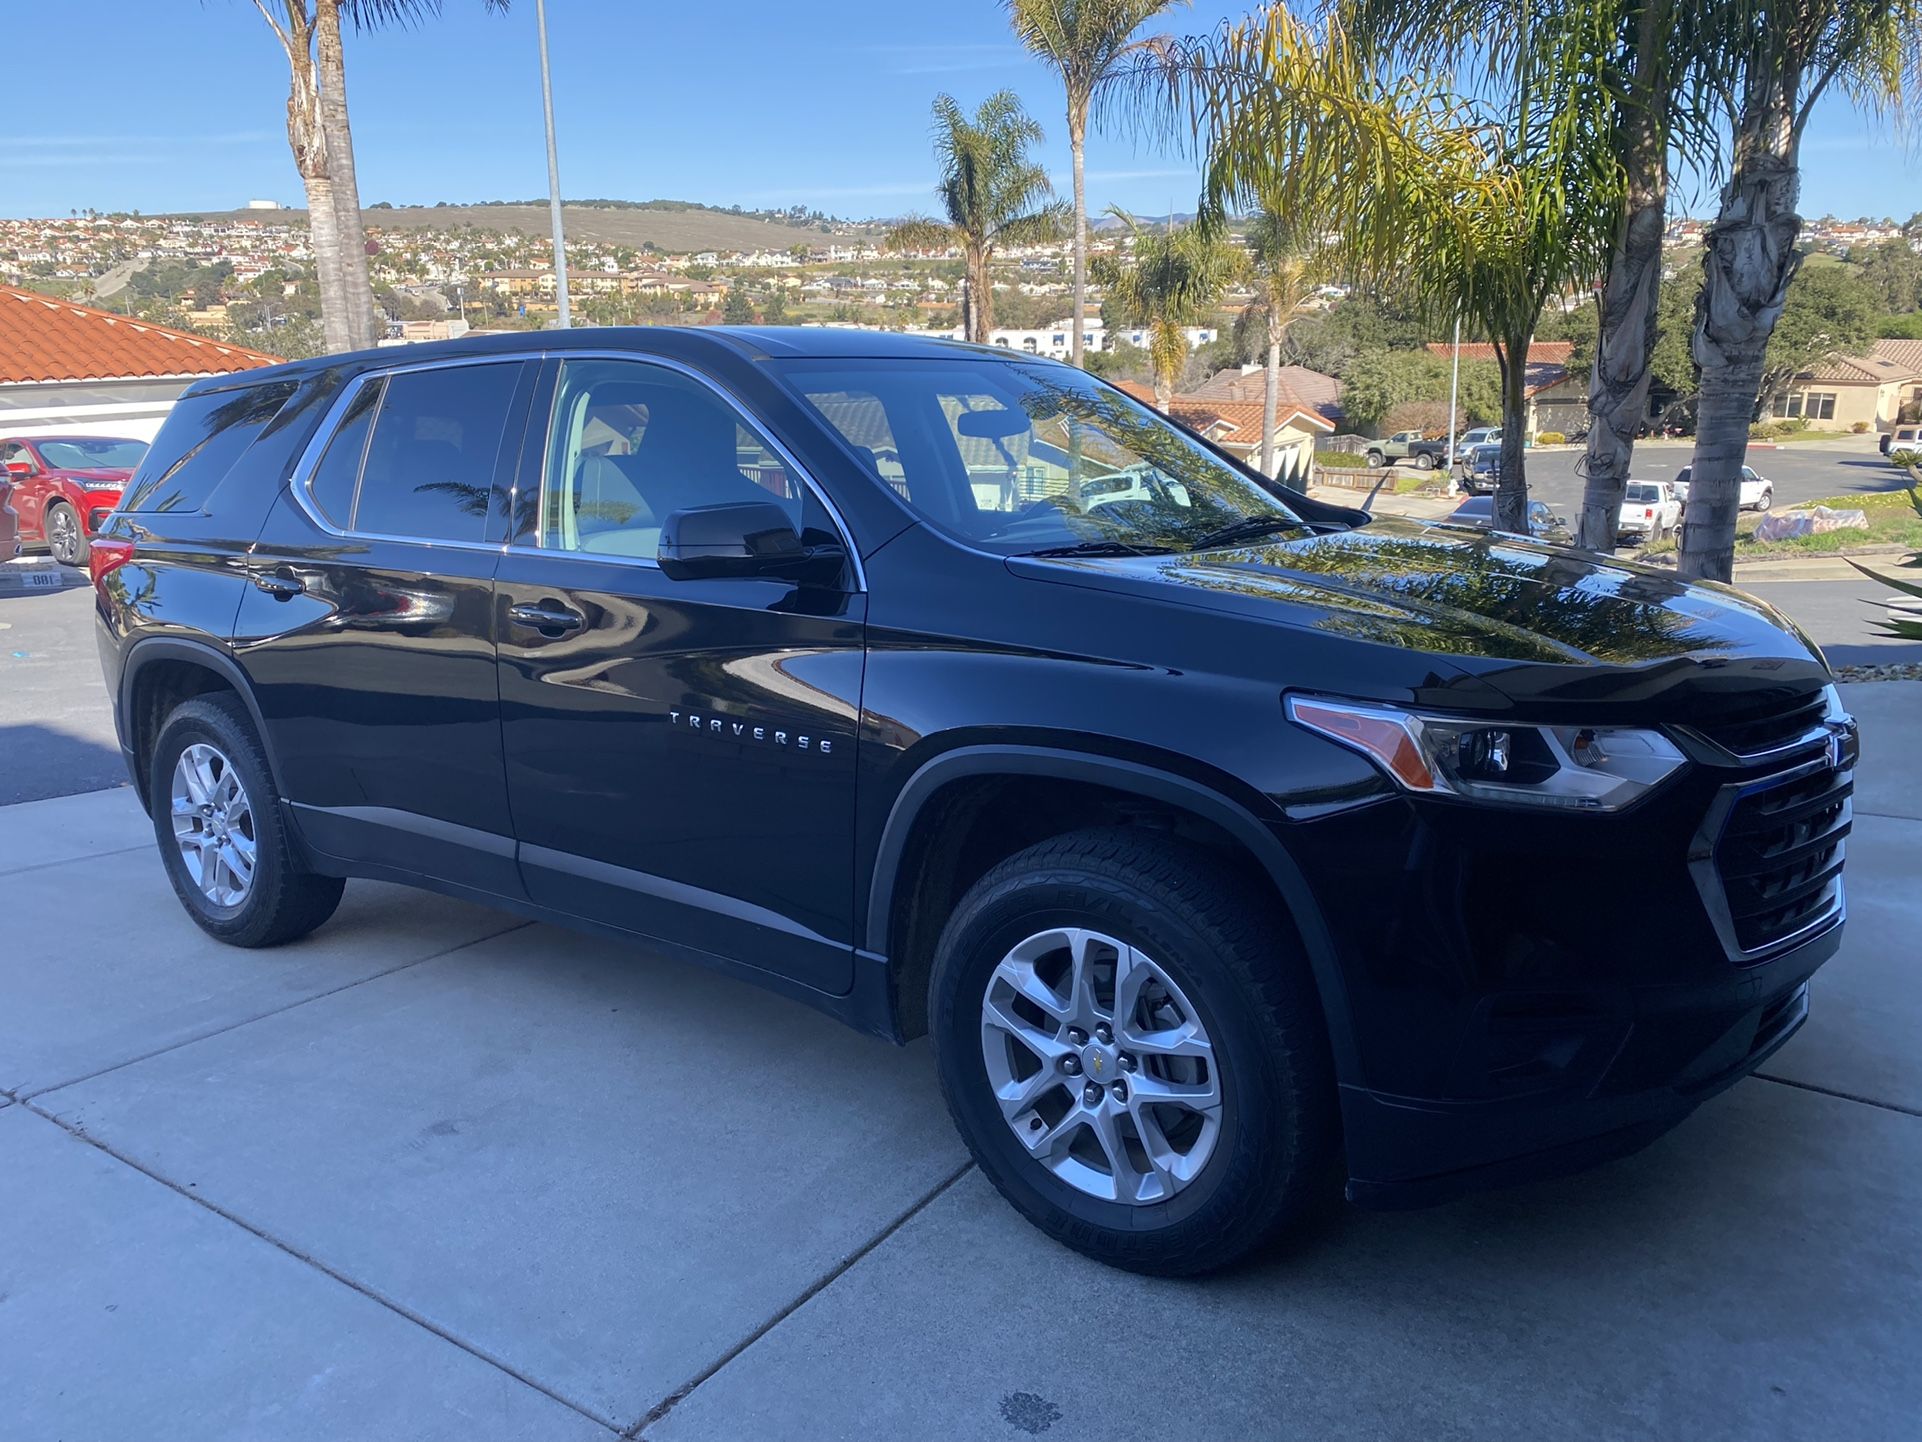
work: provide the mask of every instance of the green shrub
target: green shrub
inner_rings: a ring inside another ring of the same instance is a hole
[[[1314,458],[1316,463],[1325,468],[1360,468],[1366,465],[1365,455],[1351,452],[1350,451],[1317,451]]]
[[[1867,433],[1870,429],[1870,423],[1866,421],[1857,421],[1850,428],[1852,433],[1858,435]]]
[[[1541,431],[1536,437],[1536,444],[1541,445],[1558,445],[1566,443],[1565,433],[1555,430]]]
[[[1922,466],[1922,451],[1911,449],[1900,449],[1891,451],[1889,460],[1893,465],[1903,468],[1914,466]]]

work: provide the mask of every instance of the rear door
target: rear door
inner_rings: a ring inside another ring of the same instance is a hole
[[[12,505],[17,515],[22,539],[39,541],[41,530],[47,479],[44,469],[30,448],[23,442],[11,441],[0,446],[0,465],[28,466],[28,474],[13,476]]]
[[[840,541],[836,523],[789,458],[726,396],[682,368],[636,359],[582,357],[553,362],[535,413],[551,417],[544,445],[530,437],[520,483],[527,505],[497,576],[495,614],[508,791],[526,887],[532,900],[589,919],[745,964],[836,995],[852,984],[855,736],[862,678],[865,601],[853,573],[812,584],[761,578],[668,579],[655,562],[661,523],[677,508],[734,501],[777,501],[810,540]]]
[[[247,565],[250,580],[236,624],[235,654],[254,683],[285,793],[309,843],[324,853],[407,875],[428,875],[484,895],[520,896],[503,773],[494,651],[492,585],[506,523],[504,503],[518,459],[538,362],[509,359],[395,369],[351,381],[270,515]]]

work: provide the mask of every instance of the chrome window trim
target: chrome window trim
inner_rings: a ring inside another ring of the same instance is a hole
[[[443,540],[340,528],[325,517],[311,491],[312,477],[350,404],[363,386],[400,374],[468,366],[584,359],[611,360],[658,366],[683,375],[716,395],[747,421],[822,505],[843,544],[854,573],[854,593],[865,594],[868,588],[863,561],[842,511],[813,475],[734,392],[702,371],[677,359],[647,352],[597,347],[559,350],[547,348],[517,350],[496,355],[440,358],[370,369],[352,378],[329,408],[296,465],[289,488],[299,509],[324,533],[343,540],[384,541],[428,547],[499,553],[515,552],[660,569],[657,559],[570,551],[514,544],[511,534],[498,542]],[[539,504],[544,506],[554,404],[559,394],[558,376],[544,423]],[[518,473],[510,490],[510,516],[518,505]],[[357,474],[354,505],[357,512],[360,478]]]
[[[854,594],[865,594],[868,589],[864,566],[847,521],[834,501],[792,452],[736,394],[707,374],[678,359],[640,351],[571,348],[564,351],[543,351],[543,359],[555,359],[563,365],[574,359],[607,360],[654,366],[682,375],[719,398],[762,439],[820,503],[840,538],[854,573]],[[515,545],[510,537],[505,548],[516,552],[594,562],[630,565],[659,572],[659,562],[654,558],[566,550],[535,545]],[[560,393],[560,374],[558,370],[546,420],[537,503],[540,519],[544,522],[554,417]]]
[[[515,352],[498,356],[447,358],[389,366],[362,372],[347,383],[327,412],[296,466],[288,488],[300,510],[324,533],[343,540],[384,541],[430,548],[496,553],[506,550],[505,542],[468,541],[410,536],[353,529],[341,527],[325,517],[311,490],[314,473],[357,394],[370,383],[383,382],[394,375],[480,365],[519,364],[540,358],[538,353]],[[356,476],[353,510],[357,512],[366,455],[364,447],[360,471]],[[369,427],[368,446],[385,403],[384,395]]]

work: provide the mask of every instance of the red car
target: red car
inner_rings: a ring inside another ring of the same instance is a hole
[[[17,515],[10,505],[12,486],[10,473],[0,468],[0,564],[9,561],[19,555],[20,547]]]
[[[50,436],[0,438],[0,463],[12,484],[12,506],[18,517],[19,541],[28,544],[45,544],[57,562],[72,566],[86,566],[89,538],[119,501],[126,483],[149,447],[145,441],[110,437]]]

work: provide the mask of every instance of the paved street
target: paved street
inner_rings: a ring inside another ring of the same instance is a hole
[[[1901,489],[1899,475],[1876,450],[1874,435],[1785,443],[1773,450],[1751,446],[1747,462],[1774,485],[1776,509],[1834,496]],[[1571,521],[1579,514],[1583,482],[1576,468],[1585,453],[1579,449],[1530,451],[1526,463],[1531,495],[1548,502]],[[1636,444],[1632,474],[1645,480],[1668,480],[1691,461],[1693,440],[1646,440]]]
[[[335,919],[304,943],[263,954],[208,942],[174,903],[114,750],[92,650],[89,594],[0,597],[0,743],[13,787],[45,798],[0,808],[0,1209],[11,1240],[0,1265],[0,1439],[52,1437],[843,1437],[1648,1436],[1913,1438],[1922,1401],[1922,993],[1912,960],[1922,912],[1912,861],[1922,850],[1922,683],[1846,687],[1866,726],[1847,944],[1817,981],[1812,1022],[1768,1067],[1642,1155],[1586,1175],[1402,1215],[1339,1214],[1252,1268],[1201,1283],[1160,1283],[1108,1271],[1053,1246],[1016,1217],[969,1166],[941,1108],[925,1043],[896,1051],[738,982],[461,903],[358,882]],[[1869,647],[1867,583],[1784,582],[1765,589],[1831,649]]]

